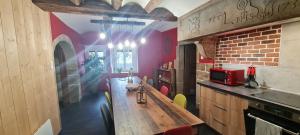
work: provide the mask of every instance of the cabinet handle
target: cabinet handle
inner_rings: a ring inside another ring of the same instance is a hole
[[[218,106],[214,104],[215,107],[225,111],[227,111],[225,108]]]

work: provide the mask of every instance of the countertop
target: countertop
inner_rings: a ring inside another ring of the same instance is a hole
[[[250,100],[254,100],[272,104],[275,105],[299,112],[300,112],[300,95],[296,95],[282,92],[276,91],[269,89],[259,89],[261,88],[254,89],[246,88],[243,86],[229,86],[212,82],[207,80],[208,81],[198,81],[197,84],[222,92],[237,96]],[[271,92],[273,93],[264,95],[264,97],[257,95],[260,94],[264,93],[267,92]],[[272,97],[269,96],[271,95]]]

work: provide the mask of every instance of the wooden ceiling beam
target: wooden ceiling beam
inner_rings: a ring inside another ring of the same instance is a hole
[[[113,8],[117,10],[122,6],[123,0],[111,0],[111,5],[112,3]]]
[[[124,11],[120,11],[116,10],[110,5],[106,2],[95,0],[87,0],[82,4],[80,6],[76,6],[71,2],[68,0],[32,0],[32,2],[44,11],[53,12],[73,13],[80,14],[101,15],[105,15],[111,17],[121,17],[132,18],[149,19],[153,20],[170,21],[177,21],[177,17],[168,15],[169,16],[159,16],[148,14],[136,12]]]
[[[157,8],[157,6],[164,0],[150,0],[145,7],[145,9],[149,14],[153,9]]]

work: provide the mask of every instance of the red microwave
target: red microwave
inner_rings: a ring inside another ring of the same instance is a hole
[[[227,69],[219,68],[211,68],[210,71],[210,81],[223,84],[226,85],[235,86],[239,85],[243,85],[245,81],[244,74],[244,70]]]

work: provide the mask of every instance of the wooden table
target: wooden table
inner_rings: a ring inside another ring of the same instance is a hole
[[[136,99],[136,92],[128,92],[126,89],[127,79],[122,78],[113,78],[111,81],[112,98],[115,129],[116,135],[146,135],[161,134],[165,132],[166,130],[176,128],[185,125],[191,125],[193,128],[195,133],[197,133],[197,127],[204,122],[183,108],[175,104],[167,97],[163,95],[157,90],[149,85],[145,84],[145,87],[147,91],[147,104],[137,104]],[[140,81],[139,77],[134,77],[134,83],[139,83]]]

